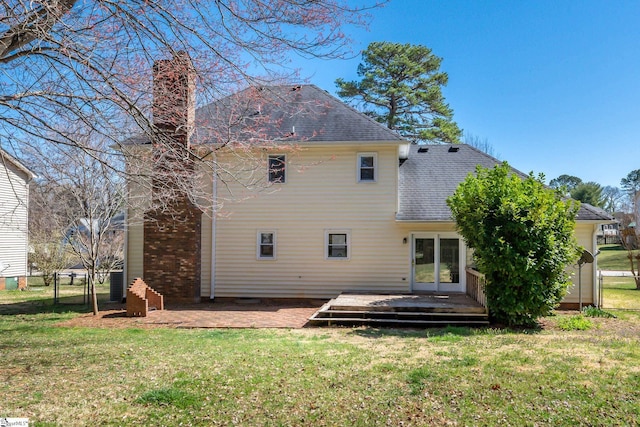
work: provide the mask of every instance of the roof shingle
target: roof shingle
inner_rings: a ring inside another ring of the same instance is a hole
[[[486,168],[492,168],[502,162],[468,145],[460,144],[453,146],[458,150],[450,150],[451,144],[411,146],[409,158],[400,166],[399,179],[399,210],[396,216],[397,221],[424,221],[429,222],[452,221],[451,212],[446,203],[447,197],[454,193],[459,184],[471,173],[475,173],[476,166],[480,165]],[[576,217],[578,221],[609,221],[612,219],[604,210],[582,203]],[[526,174],[512,168],[513,172],[524,178]]]

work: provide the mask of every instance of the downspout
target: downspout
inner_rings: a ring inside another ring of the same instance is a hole
[[[124,259],[125,261],[123,267],[122,295],[122,303],[126,298],[126,290],[128,282],[128,269],[129,257],[128,259],[129,252],[128,248],[129,238],[129,232],[130,232],[128,219],[129,215],[129,205],[124,211],[124,226],[125,230],[124,243]],[[127,205],[128,205],[129,197],[127,190]],[[144,256],[143,261],[144,263]]]
[[[212,187],[212,217],[211,240],[211,250],[210,295],[210,300],[214,301],[215,295],[216,267],[216,249],[217,207],[217,188],[218,186],[216,154],[214,150],[212,157],[213,168]]]

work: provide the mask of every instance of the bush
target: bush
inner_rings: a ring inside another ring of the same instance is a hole
[[[559,194],[545,186],[542,177],[535,178],[531,173],[527,178],[518,177],[506,162],[491,169],[476,167],[477,176],[469,175],[447,201],[458,230],[464,238],[468,246],[474,249],[474,259],[480,272],[486,277],[485,291],[489,312],[494,320],[510,325],[532,326],[536,324],[537,318],[548,315],[564,296],[571,281],[564,268],[577,259],[579,252],[574,236],[575,218],[579,203],[572,201],[563,201]]]
[[[592,317],[611,318],[615,318],[617,317],[613,314],[596,307],[592,306],[586,306],[588,307],[583,307],[582,312],[583,315],[587,317]]]
[[[561,329],[566,331],[577,330],[587,330],[593,328],[593,323],[582,315],[577,315],[569,317],[562,317],[558,318],[557,322],[557,326]]]

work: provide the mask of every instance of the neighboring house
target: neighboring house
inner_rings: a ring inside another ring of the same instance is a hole
[[[598,231],[597,235],[597,239],[598,245],[609,244],[620,244],[620,238],[619,223],[617,222],[615,223],[605,224],[601,224]]]
[[[34,178],[34,174],[16,159],[0,148],[0,289],[14,289],[27,287],[28,225],[29,182]]]
[[[270,117],[277,126],[261,126],[264,140],[282,140],[281,144],[259,144],[252,152],[261,159],[260,169],[249,168],[251,177],[261,176],[270,191],[225,178],[226,171],[216,171],[216,177],[203,180],[203,189],[213,199],[227,200],[223,216],[186,209],[185,220],[177,223],[168,218],[154,222],[130,222],[127,231],[125,282],[130,283],[138,276],[173,301],[223,297],[330,298],[350,289],[383,293],[422,291],[465,292],[467,287],[466,267],[471,263],[471,255],[456,229],[445,200],[477,165],[493,168],[499,161],[467,145],[412,145],[385,127],[312,85],[297,86],[281,86],[264,89],[281,105],[311,106],[312,114],[291,114],[259,102],[254,114]],[[577,216],[576,236],[579,243],[591,252],[596,252],[596,235],[599,225],[612,219],[602,210],[583,204]],[[582,267],[582,304],[597,302],[596,264]],[[234,96],[195,111],[196,134],[204,115],[214,111],[230,111],[217,104],[234,104]],[[215,160],[219,163],[233,154],[219,145],[211,145],[218,149]],[[564,301],[566,305],[578,305],[578,291],[574,288]],[[136,147],[150,147],[149,141],[136,141]],[[141,218],[140,212],[129,211],[128,216]]]

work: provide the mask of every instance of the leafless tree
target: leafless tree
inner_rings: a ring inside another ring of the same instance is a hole
[[[52,229],[57,230],[60,237],[59,245],[69,249],[87,270],[94,314],[98,312],[97,297],[95,285],[100,278],[100,273],[109,268],[118,260],[122,260],[124,231],[122,222],[114,221],[123,210],[125,197],[123,182],[108,164],[119,158],[114,154],[110,154],[105,139],[94,138],[90,129],[85,133],[77,132],[69,133],[67,137],[79,141],[83,146],[92,147],[92,151],[85,152],[66,145],[49,146],[44,150],[30,152],[28,158],[32,168],[36,171],[48,196],[41,199],[48,204],[37,208],[47,212]]]
[[[154,95],[152,71],[158,59],[179,57],[186,51],[198,90],[197,106],[205,106],[247,87],[263,87],[300,78],[290,62],[292,53],[305,57],[339,58],[349,54],[350,41],[344,30],[349,26],[367,24],[367,10],[386,0],[327,0],[310,1],[288,0],[207,1],[197,0],[45,0],[26,2],[1,0],[0,21],[0,146],[11,152],[37,151],[50,145],[77,147],[96,159],[109,159],[85,138],[77,138],[68,131],[69,127],[91,129],[93,137],[111,141],[107,146],[120,148],[117,156],[126,157],[126,161],[103,163],[121,174],[128,174],[132,182],[162,196],[154,199],[160,207],[179,193],[187,194],[191,201],[202,206],[205,212],[216,212],[220,202],[202,194],[196,182],[213,173],[228,180],[242,180],[244,186],[253,187],[261,183],[249,170],[262,170],[263,159],[256,155],[255,146],[263,147],[282,141],[273,133],[265,134],[266,120],[273,120],[269,127],[277,126],[278,119],[271,116],[255,117],[265,92],[244,91],[244,100],[237,99],[223,111],[201,109],[196,133],[189,135],[192,143],[184,148],[177,148],[172,140],[157,128],[152,106]],[[244,164],[239,168],[213,153],[221,150],[232,154]],[[291,104],[280,96],[266,96],[272,103],[276,98],[294,114],[305,106]],[[153,140],[154,150],[132,148],[129,142]],[[152,177],[148,167],[150,161],[156,164],[166,162],[166,167],[156,169]],[[174,168],[176,158],[193,166]],[[163,182],[174,182],[171,186],[156,185]],[[213,143],[218,144],[212,149],[202,148]],[[128,165],[128,169],[117,169],[116,165]],[[168,176],[158,177],[160,170]]]
[[[486,137],[482,138],[469,132],[465,132],[464,137],[464,143],[473,147],[493,157],[499,158],[500,154],[497,154],[493,146]]]
[[[627,252],[627,258],[629,261],[629,270],[634,278],[636,289],[640,291],[640,238],[635,227],[624,227],[621,231],[621,243],[623,247]]]
[[[344,32],[345,26],[364,24],[366,8],[377,6],[375,0],[362,0],[363,5],[357,6],[346,0],[326,0],[310,1],[288,0],[209,1],[197,0],[43,0],[31,2],[0,1],[0,59],[2,77],[0,81],[0,119],[2,147],[15,152],[29,144],[51,143],[78,146],[81,142],[69,138],[66,129],[68,123],[82,124],[116,144],[141,133],[150,137],[155,135],[150,112],[152,95],[151,70],[155,59],[174,56],[179,50],[188,52],[197,76],[199,103],[203,105],[248,85],[264,85],[295,75],[296,71],[288,66],[291,52],[307,57],[339,58],[348,52],[349,41]]]
[[[49,184],[38,179],[31,183],[30,189],[29,212],[29,263],[37,269],[41,276],[45,286],[50,286],[53,280],[54,274],[68,268],[76,260],[70,248],[65,242],[65,233],[66,229],[65,222],[59,217],[57,207],[60,203],[65,203],[64,200],[60,200]]]

